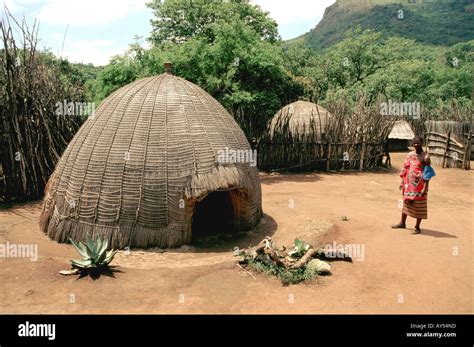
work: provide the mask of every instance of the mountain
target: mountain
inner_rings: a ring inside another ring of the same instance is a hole
[[[347,31],[359,26],[363,29],[372,29],[383,33],[389,36],[399,36],[415,40],[420,43],[444,46],[449,46],[456,43],[474,39],[474,0],[342,0],[337,0],[335,4],[327,8],[321,22],[309,32],[292,40],[286,41],[287,46],[298,43],[305,43],[316,49],[326,48],[340,41],[344,38]]]

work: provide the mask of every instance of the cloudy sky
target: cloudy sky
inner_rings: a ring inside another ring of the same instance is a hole
[[[147,37],[151,29],[149,22],[152,16],[151,10],[144,5],[150,0],[1,0],[17,18],[25,18],[29,24],[36,18],[40,23],[40,30],[41,46],[49,49],[54,53],[66,57],[73,62],[92,63],[96,65],[105,65],[112,56],[124,52],[136,35]],[[326,7],[332,5],[336,0],[250,0],[269,13],[278,22],[280,34],[284,40],[293,38],[308,31],[320,21]]]

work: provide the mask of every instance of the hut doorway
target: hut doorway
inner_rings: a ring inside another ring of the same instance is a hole
[[[219,234],[229,234],[235,232],[235,213],[236,213],[232,199],[232,191],[217,191],[209,193],[203,200],[195,203],[192,220],[192,237],[193,241],[197,239]]]

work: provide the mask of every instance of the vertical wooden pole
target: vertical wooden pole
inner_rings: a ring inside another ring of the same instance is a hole
[[[464,155],[463,161],[462,168],[466,170],[470,170],[470,166],[471,148],[471,142],[472,134],[473,133],[469,132],[468,137],[465,142]]]
[[[463,148],[463,157],[461,169],[466,169],[467,165],[466,161],[467,157],[467,153],[468,143],[469,139],[467,138],[466,138],[463,143],[464,147]]]
[[[327,157],[326,164],[326,171],[329,172],[330,170],[331,151],[332,147],[331,149],[331,145],[329,142],[328,145]]]
[[[429,130],[428,130],[425,141],[426,141],[426,147],[428,155],[430,152],[430,144],[431,143],[430,139],[431,141],[430,137],[431,135]]]
[[[363,171],[364,167],[364,163],[366,147],[365,138],[364,138],[362,143],[361,156],[359,167],[359,171]]]
[[[449,130],[447,136],[446,141],[445,150],[443,158],[442,167],[443,168],[445,168],[447,155],[449,148],[449,143],[451,130],[450,132]]]

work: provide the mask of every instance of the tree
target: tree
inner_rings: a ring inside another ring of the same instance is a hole
[[[211,28],[215,41],[210,45],[205,38],[197,37],[177,46],[168,46],[164,52],[165,57],[173,61],[176,74],[198,84],[223,104],[226,109],[232,114],[249,138],[259,137],[264,129],[269,118],[284,104],[295,99],[300,92],[284,68],[282,47],[278,44],[274,44],[260,39],[260,35],[237,16],[226,21],[218,21]]]
[[[153,9],[156,18],[152,20],[153,29],[150,40],[153,44],[150,49],[145,49],[137,42],[133,43],[125,54],[115,57],[90,86],[100,100],[122,86],[137,79],[163,73],[163,61],[173,61],[175,74],[199,85],[224,105],[235,118],[249,138],[259,137],[265,128],[267,120],[284,104],[295,99],[301,94],[301,90],[286,71],[283,62],[283,52],[278,34],[276,22],[258,7],[243,0],[171,0],[161,1],[155,0],[147,5]]]
[[[183,43],[195,37],[201,37],[206,39],[210,44],[215,40],[214,24],[219,21],[225,21],[236,16],[255,31],[263,40],[274,43],[279,39],[277,23],[272,19],[259,6],[253,5],[244,0],[153,0],[146,5],[152,9],[155,18],[151,20],[152,28],[150,40],[155,46],[167,43]]]
[[[96,79],[88,83],[87,86],[91,95],[96,103],[101,101],[119,88],[136,80],[139,76],[141,71],[135,59],[128,54],[130,53],[125,53],[124,55],[120,55],[113,57],[108,65],[103,70],[99,72]]]

